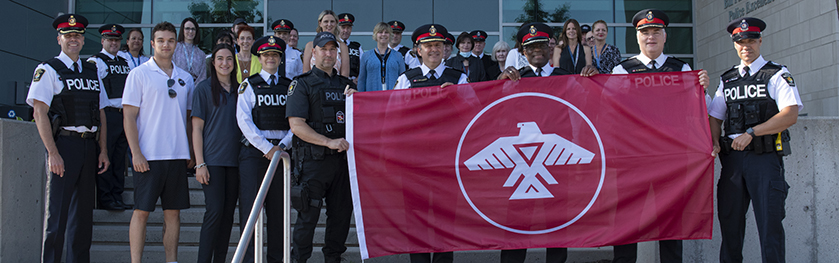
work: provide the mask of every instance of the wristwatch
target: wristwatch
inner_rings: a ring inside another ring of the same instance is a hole
[[[756,136],[754,132],[753,127],[752,129],[751,127],[747,129],[746,132],[748,134],[753,138],[757,137]]]

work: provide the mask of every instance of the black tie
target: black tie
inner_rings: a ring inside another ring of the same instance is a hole
[[[79,73],[81,73],[78,66],[77,62],[74,62],[73,64],[73,68],[74,72]]]
[[[748,66],[744,66],[743,71],[744,69],[744,73],[743,77],[745,78],[750,76],[750,68]]]
[[[430,76],[429,79],[430,80],[437,80],[437,78],[435,74],[436,74],[436,71],[433,69],[429,71]]]
[[[537,68],[536,73],[538,77],[542,77],[542,75],[541,75],[543,70],[541,69],[543,68]]]
[[[271,75],[269,78],[269,85],[275,85],[276,83],[276,79],[275,75]]]
[[[656,61],[654,60],[651,61],[652,69],[655,70],[657,69],[656,65]]]

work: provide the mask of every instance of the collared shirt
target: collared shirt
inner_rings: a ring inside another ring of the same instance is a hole
[[[551,64],[546,64],[546,65],[542,67],[542,69],[541,74],[538,74],[539,77],[545,77],[550,76],[554,69],[555,68],[549,65]],[[529,65],[528,65],[533,71],[536,74],[538,72],[536,67],[531,64]]]
[[[186,127],[187,111],[191,110],[192,96],[194,85],[191,74],[173,64],[171,77],[156,64],[154,57],[131,71],[127,77],[125,89],[123,95],[123,105],[138,107],[137,126],[140,150],[148,161],[190,159]],[[170,79],[174,80],[175,84],[171,87],[177,94],[175,98],[170,97],[167,83]]]
[[[36,100],[44,103],[50,107],[54,96],[60,93],[64,88],[64,84],[59,78],[57,71],[47,64],[43,63],[36,67],[35,72],[43,69],[45,73],[42,73],[41,78],[37,81],[33,79],[26,100],[27,104],[34,107]],[[101,110],[106,107],[108,102],[107,96],[102,85],[101,77],[99,77],[99,89],[100,93],[99,98],[100,99],[99,106]],[[84,126],[66,126],[61,129],[72,131],[83,132],[95,132],[99,128],[95,126],[89,129]],[[74,61],[62,51],[57,58],[72,70]],[[80,59],[76,61],[80,72],[83,72],[83,61]]]
[[[216,106],[213,101],[214,100],[211,83],[212,79],[205,79],[203,82],[197,83],[193,93],[193,98],[191,116],[193,118],[198,118],[204,121],[202,133],[203,141],[202,147],[203,160],[209,166],[239,167],[238,153],[242,145],[240,141],[242,134],[237,124],[236,112],[237,100],[237,86],[232,86],[229,91],[221,88],[217,95],[218,105]]]
[[[410,82],[404,73],[399,76],[399,77],[395,86],[394,89],[407,89],[411,87]],[[435,72],[433,76],[436,78],[440,78],[442,75],[444,70],[447,68],[443,62],[435,68]],[[427,65],[423,64],[420,67],[424,76],[431,77],[430,71],[431,69]],[[463,84],[468,83],[466,74],[461,74],[460,78],[456,84]]]
[[[364,53],[363,49],[359,41],[359,49],[358,47],[359,53],[359,57]],[[351,41],[348,39],[342,41],[348,46],[348,49]]]
[[[306,119],[309,121],[319,121],[317,120],[309,120],[310,116],[310,105],[322,99],[320,96],[312,93],[310,84],[305,81],[305,78],[298,78],[297,86],[294,89],[293,94],[288,96],[286,112],[286,117],[296,117]],[[330,75],[318,68],[316,67],[311,69],[311,73],[322,81],[326,83],[327,86],[334,87],[340,87],[344,88],[342,80],[340,79],[338,71],[336,69],[332,68],[332,75]]]
[[[800,112],[804,107],[801,100],[797,86],[791,86],[781,75],[790,73],[786,67],[782,67],[779,71],[770,78],[769,84],[765,87],[770,97],[775,100],[779,110],[781,110],[787,107],[797,105]],[[710,116],[720,120],[726,120],[727,107],[724,94],[724,85],[721,77],[720,82],[713,99],[708,110]],[[761,55],[749,65],[750,76],[756,73],[768,63]],[[745,73],[744,70],[745,64],[742,60],[740,65],[736,66],[741,76]],[[735,138],[741,134],[732,134],[729,138]]]
[[[405,63],[409,69],[413,68],[418,67],[422,64],[421,63],[418,57],[412,56],[409,51],[409,53],[406,53],[404,60]]]
[[[118,50],[117,55],[124,58],[129,61],[128,62],[130,68],[133,69],[149,60],[149,57],[142,55],[138,57],[133,57],[131,53],[127,51],[119,51]]]
[[[268,140],[271,139],[281,139],[281,144],[287,146],[291,146],[291,141],[293,134],[288,130],[262,130],[258,129],[253,120],[252,111],[255,106],[256,98],[253,87],[246,78],[241,85],[247,85],[244,92],[238,96],[237,101],[236,112],[237,122],[240,129],[247,140],[255,147],[265,154],[269,152],[274,145]],[[259,74],[267,84],[272,74],[277,80],[280,78],[277,73],[271,74],[262,69]]]
[[[100,79],[107,77],[108,71],[108,65],[100,58],[91,57],[87,60],[95,63],[97,67],[97,72]],[[120,98],[108,99],[106,107],[122,108],[122,99],[120,94]],[[103,48],[100,53],[104,54],[110,58],[110,59],[114,59],[116,56],[109,53]],[[107,91],[102,90],[105,92],[107,97]],[[102,87],[104,86],[99,86]]]
[[[652,68],[651,62],[654,59],[649,58],[643,54],[640,54],[633,57],[637,59],[643,63],[647,68]],[[668,56],[662,53],[655,60],[654,58],[656,68],[663,66],[668,57]],[[622,65],[618,64],[612,71],[612,74],[628,74],[628,72],[624,69]],[[690,71],[691,69],[688,64],[684,64],[681,71]]]
[[[285,51],[285,56],[286,78],[292,79],[297,76],[303,73],[303,65],[301,56],[301,52],[297,50],[292,48],[287,43]]]

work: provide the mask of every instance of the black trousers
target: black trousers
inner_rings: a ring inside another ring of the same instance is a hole
[[[527,253],[527,249],[518,249],[514,250],[501,250],[501,263],[521,263],[525,261]],[[567,248],[546,248],[546,263],[562,263],[566,262],[567,258]]]
[[[753,152],[733,151],[727,154],[719,154],[722,167],[721,174],[717,187],[718,211],[722,240],[720,256],[720,262],[743,262],[742,252],[746,222],[745,215],[749,207],[750,201],[754,206],[754,212],[760,243],[763,262],[785,262],[785,235],[782,221],[785,217],[785,201],[790,186],[785,182],[783,161],[781,157],[773,153],[757,154]]]
[[[428,253],[414,253],[410,254],[411,263],[449,263],[453,262],[453,252],[439,252],[435,253]]]
[[[240,150],[239,157],[239,203],[240,231],[244,231],[245,226],[266,172],[271,161],[264,157],[262,152],[253,147],[243,145]],[[267,263],[282,262],[283,248],[283,202],[286,202],[283,197],[283,165],[278,165],[273,178],[263,206],[265,210],[266,219],[267,253]],[[251,240],[245,255],[243,262],[254,262],[254,242]]]
[[[682,240],[659,240],[660,259],[661,263],[682,263],[682,248],[683,244]],[[637,259],[637,243],[614,246],[613,250],[614,254],[613,263],[634,263]]]
[[[106,111],[107,125],[107,144],[109,159],[111,163],[109,167],[104,173],[96,175],[96,180],[98,199],[99,204],[117,201],[123,201],[123,197],[126,165],[126,154],[128,149],[128,145],[123,126],[123,116],[121,112],[113,111]]]
[[[198,263],[224,263],[227,255],[232,226],[234,221],[234,216],[239,190],[239,167],[207,166],[210,177],[209,185],[202,185],[205,196],[206,209],[201,227],[198,255]]]
[[[352,213],[352,198],[350,189],[348,167],[345,153],[333,155],[326,155],[323,160],[304,160],[300,171],[301,177],[301,183],[307,184],[309,197],[314,200],[325,199],[327,209],[326,214],[327,218],[326,222],[325,245],[322,250],[326,262],[340,262],[341,254],[346,251],[345,243],[348,235]],[[299,263],[305,263],[311,257],[314,233],[321,210],[317,208],[310,208],[305,212],[298,211],[298,217],[294,226],[292,258],[297,259]]]
[[[99,153],[98,144],[95,139],[83,139],[79,137],[65,136],[58,136],[55,143],[59,153],[63,160],[65,168],[63,177],[53,173],[49,173],[46,184],[45,199],[45,216],[42,255],[42,263],[60,263],[64,247],[66,234],[68,252],[66,262],[70,263],[81,262],[90,262],[90,250],[92,234],[92,212],[94,205],[95,190],[94,186],[95,176],[98,170],[97,158]]]

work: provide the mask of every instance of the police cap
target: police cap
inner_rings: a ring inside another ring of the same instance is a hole
[[[739,41],[739,40],[752,38],[753,39],[758,39],[762,37],[762,32],[766,27],[765,22],[757,18],[749,17],[743,17],[745,18],[736,19],[730,22],[726,30],[731,34],[732,41]]]
[[[433,42],[437,41],[442,42],[446,41],[446,35],[450,34],[444,26],[437,24],[427,24],[421,26],[414,30],[411,38],[413,43],[419,44],[429,42]]]
[[[552,28],[543,23],[537,22],[522,25],[517,34],[517,40],[524,46],[534,43],[541,42],[549,42],[553,34]]]
[[[99,33],[101,34],[103,38],[108,39],[121,39],[122,35],[125,31],[124,27],[120,25],[116,24],[106,24],[98,28]]]
[[[638,30],[649,27],[664,28],[669,24],[669,17],[662,11],[654,9],[645,9],[636,13],[633,18],[632,23],[636,28]]]
[[[52,25],[60,34],[75,33],[84,34],[86,28],[88,24],[88,20],[84,16],[76,14],[64,14],[55,18]]]
[[[294,25],[290,20],[284,19],[280,19],[273,22],[271,28],[276,32],[290,32],[293,28],[294,30]]]
[[[449,45],[454,45],[455,41],[456,38],[450,33],[447,33],[445,43]]]
[[[286,47],[286,43],[281,39],[272,35],[268,35],[270,36],[265,36],[260,38],[256,40],[252,46],[250,51],[253,55],[258,56],[261,54],[268,52],[277,52],[283,54],[284,50]]]
[[[402,22],[395,20],[388,22],[387,23],[391,28],[394,33],[400,33],[404,31],[405,30],[405,26]]]
[[[338,15],[339,20],[338,21],[338,25],[348,25],[353,26],[355,19],[353,15],[348,13],[343,13]]]
[[[484,31],[480,30],[476,30],[471,32],[470,31],[470,35],[473,40],[474,41],[486,42],[487,33]]]

